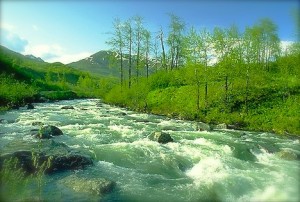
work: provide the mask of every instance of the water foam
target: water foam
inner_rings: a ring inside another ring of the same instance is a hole
[[[221,160],[217,158],[209,157],[204,159],[200,160],[200,162],[193,166],[190,170],[186,171],[186,175],[193,179],[195,184],[199,186],[199,185],[204,184],[213,184],[214,182],[222,180],[228,176],[228,173],[224,167],[224,166]]]

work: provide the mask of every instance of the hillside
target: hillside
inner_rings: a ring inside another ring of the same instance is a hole
[[[68,99],[75,96],[74,95],[84,97],[98,97],[113,85],[115,81],[111,79],[97,77],[97,76],[82,72],[71,67],[58,62],[50,63],[45,62],[34,56],[25,56],[10,50],[5,47],[0,46],[0,100],[0,108],[10,108],[16,106],[20,106],[30,102],[36,101],[37,97],[40,97],[42,92],[52,91],[41,96],[49,98],[50,99]]]
[[[79,77],[81,72],[61,63],[57,62],[53,63],[48,63],[41,60],[41,59],[34,56],[25,56],[10,50],[5,47],[1,46],[0,49],[1,54],[0,59],[1,68],[0,73],[4,73],[13,74],[17,79],[22,80],[29,81],[34,80],[36,81],[45,79],[46,75],[51,75],[51,79],[55,81],[59,80],[59,77],[62,76],[69,82],[75,84]]]

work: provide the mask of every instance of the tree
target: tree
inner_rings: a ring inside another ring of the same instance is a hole
[[[210,33],[205,29],[203,29],[198,32],[192,27],[189,31],[188,35],[184,39],[183,44],[182,42],[183,51],[185,58],[188,63],[191,63],[194,68],[195,82],[197,89],[197,109],[199,112],[200,106],[200,83],[201,85],[200,78],[203,74],[204,87],[204,91],[205,113],[206,114],[208,106],[208,79],[209,75],[208,70],[208,66],[212,59],[213,48],[212,43],[212,37]],[[201,72],[202,69],[202,73]]]
[[[188,33],[184,40],[185,41],[184,44],[185,44],[184,49],[184,55],[187,62],[188,63],[196,64],[201,62],[200,61],[199,59],[201,58],[200,50],[201,39],[194,27],[191,27],[191,28]]]
[[[214,29],[213,36],[213,41],[212,43],[214,47],[214,51],[216,52],[216,57],[218,61],[218,64],[217,62],[219,76],[223,77],[225,78],[224,89],[225,90],[224,103],[226,107],[227,110],[229,106],[229,87],[233,79],[235,72],[235,66],[241,64],[239,60],[241,60],[241,54],[240,50],[241,46],[240,43],[240,39],[237,27],[234,25],[227,29],[222,29],[217,27]]]
[[[253,65],[258,61],[254,58],[258,59],[257,56],[257,49],[259,49],[259,47],[256,42],[257,42],[257,39],[256,30],[249,27],[246,27],[243,38],[244,56],[245,60],[246,78],[245,100],[245,110],[247,114],[248,112],[248,105],[249,91],[250,79],[250,75],[251,65]]]
[[[135,39],[136,55],[136,78],[138,83],[139,72],[140,66],[140,60],[142,45],[143,31],[144,33],[143,21],[142,17],[138,16],[135,16],[133,19],[135,24],[134,35]]]
[[[268,71],[270,71],[270,62],[276,60],[280,52],[280,42],[279,38],[277,34],[277,27],[270,19],[266,18],[260,20],[259,25],[258,24],[261,34],[261,41],[262,45],[261,56],[261,64],[262,62],[264,68]]]
[[[132,68],[132,53],[133,41],[133,37],[132,20],[130,19],[125,22],[124,32],[125,34],[125,44],[127,48],[129,60],[128,75],[128,87],[131,88],[131,84]]]
[[[182,52],[183,50],[182,45],[183,37],[183,33],[185,29],[185,23],[177,16],[173,14],[169,14],[170,18],[169,32],[167,42],[169,46],[170,58],[170,65],[171,71],[173,68],[177,68],[180,64],[182,59]]]
[[[117,19],[114,19],[113,26],[114,30],[112,34],[112,36],[109,41],[106,42],[107,44],[111,46],[112,51],[117,53],[117,55],[112,58],[111,59],[115,60],[116,58],[119,62],[120,60],[120,79],[121,89],[122,89],[124,77],[123,66],[123,52],[125,47],[125,43],[123,35],[124,26],[118,17]]]
[[[159,64],[163,63],[160,61],[162,61],[159,56],[160,52],[159,54],[159,41],[158,41],[160,37],[160,35],[157,35],[154,39],[154,44],[152,46],[150,45],[151,52],[153,52],[154,56],[154,62],[155,72],[159,71],[158,70],[158,64],[161,63]],[[150,32],[149,33],[150,35]],[[161,66],[162,68],[162,65]]]
[[[160,32],[160,33],[159,37],[160,35],[160,39],[162,50],[162,64],[161,64],[163,68],[165,68],[167,71],[166,59],[166,55],[164,46],[163,31],[161,27]]]
[[[145,43],[144,41],[145,47],[145,56],[146,74],[147,80],[149,76],[149,58],[151,43],[151,35],[149,31],[148,30],[144,30],[144,32],[143,32]]]

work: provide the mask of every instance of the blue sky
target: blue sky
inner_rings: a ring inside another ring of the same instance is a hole
[[[0,40],[1,44],[17,52],[24,54],[32,54],[50,62],[58,61],[67,63],[84,58],[100,50],[109,49],[104,42],[110,37],[107,33],[112,31],[112,23],[114,18],[118,17],[125,20],[135,15],[140,15],[144,17],[145,25],[153,32],[157,31],[161,25],[166,31],[169,21],[168,13],[174,13],[183,19],[188,27],[192,25],[198,28],[205,27],[211,30],[216,26],[223,27],[228,27],[233,24],[238,26],[242,31],[246,26],[252,26],[260,19],[266,17],[270,18],[278,27],[278,32],[279,36],[282,41],[291,41],[295,40],[295,23],[291,14],[293,9],[299,9],[299,4],[297,0],[222,0],[159,0],[84,0],[47,0],[43,1],[33,0],[0,0],[1,8],[1,22],[1,36]]]

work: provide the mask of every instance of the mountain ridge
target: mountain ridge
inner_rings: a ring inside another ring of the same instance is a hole
[[[113,65],[110,59],[110,58],[115,57],[114,52],[105,50],[101,50],[93,54],[88,57],[82,59],[68,64],[67,65],[78,70],[87,72],[101,76],[118,77],[119,75],[119,70],[120,69],[113,67],[117,65]]]

